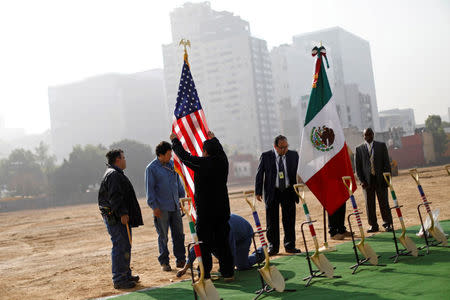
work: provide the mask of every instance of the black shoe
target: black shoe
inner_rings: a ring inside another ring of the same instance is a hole
[[[179,268],[184,268],[186,262],[184,261],[177,261],[176,263],[176,267]]]
[[[125,281],[114,283],[114,288],[117,289],[130,289],[135,287],[136,286],[136,282],[128,280],[129,281]]]
[[[278,250],[273,249],[269,249],[268,254],[269,252],[269,256],[274,256],[274,255],[278,254]]]
[[[293,249],[285,249],[286,253],[293,253],[291,254],[301,253],[301,250],[296,248],[291,248]]]
[[[379,227],[372,226],[372,227],[367,230],[367,233],[371,233],[378,232],[379,231]]]
[[[135,282],[139,282],[140,278],[140,277],[136,275],[137,276],[133,276],[133,275],[128,279],[131,281]]]
[[[388,232],[392,232],[393,231],[393,227],[390,225],[386,227],[385,226],[385,231]]]

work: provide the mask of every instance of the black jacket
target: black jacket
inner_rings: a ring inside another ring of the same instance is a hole
[[[366,183],[371,186],[376,184],[380,186],[387,187],[386,183],[383,176],[383,172],[391,172],[389,157],[387,148],[385,143],[381,142],[373,141],[374,161],[374,165],[376,180],[376,182],[371,182],[371,173],[370,158],[369,153],[365,142],[356,148],[355,161],[357,175],[361,183]]]
[[[194,171],[194,181],[195,193],[194,197],[197,215],[197,223],[205,221],[208,222],[212,221],[227,222],[230,216],[230,207],[227,186],[228,168],[229,166],[227,157],[217,137],[210,140],[220,149],[216,155],[204,157],[199,157],[193,156],[185,150],[179,140],[176,137],[172,142],[173,146],[173,150],[180,160],[188,167]]]
[[[274,201],[275,193],[275,188],[277,175],[276,158],[274,150],[270,150],[261,154],[257,171],[255,183],[255,195],[262,195],[264,190],[264,199],[266,206],[270,204]],[[290,193],[290,199],[298,203],[299,201],[298,197],[293,189],[293,185],[297,183],[297,172],[299,157],[298,152],[289,150],[286,154],[286,161],[287,175],[290,185],[289,189]]]
[[[143,225],[143,221],[139,204],[133,187],[130,181],[121,169],[115,166],[108,166],[108,167],[103,177],[99,191],[98,202],[99,207],[108,207],[112,209],[112,211],[116,217],[120,218],[120,216],[128,214],[129,216],[129,225],[132,227],[136,227]]]

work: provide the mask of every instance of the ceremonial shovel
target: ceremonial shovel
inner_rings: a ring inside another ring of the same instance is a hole
[[[257,231],[259,232],[259,236],[261,244],[263,248],[265,256],[265,265],[258,270],[266,283],[277,291],[279,292],[283,292],[285,288],[285,281],[283,276],[275,266],[271,266],[268,252],[267,245],[263,232],[261,232],[261,226],[258,215],[255,208],[255,199],[253,191],[244,191],[245,200],[249,205],[252,210],[253,215]],[[247,198],[253,196],[253,202]]]
[[[309,227],[314,243],[316,252],[310,257],[313,262],[317,267],[325,276],[329,278],[333,278],[334,268],[325,256],[319,252],[319,246],[313,224],[312,224],[308,209],[305,200],[305,184],[295,184],[294,189],[301,201]]]
[[[200,277],[197,282],[192,284],[195,292],[199,295],[202,300],[219,300],[220,297],[215,287],[210,279],[204,279],[204,272],[205,274],[198,238],[195,230],[195,226],[192,217],[190,213],[189,207],[185,207],[185,203],[187,202],[189,206],[192,205],[191,198],[180,198],[181,203],[181,207],[184,212],[189,218],[189,226],[196,256],[200,269]]]
[[[422,198],[423,202],[423,203],[430,218],[431,224],[430,228],[428,230],[433,237],[434,237],[436,241],[441,242],[443,246],[447,246],[447,239],[445,235],[439,228],[435,227],[434,220],[430,207],[423,190],[419,180],[419,175],[417,171],[417,169],[410,169],[410,174],[417,184],[419,192]],[[425,231],[425,228],[422,229]]]
[[[378,256],[370,246],[365,241],[365,237],[364,232],[361,221],[358,208],[353,194],[352,187],[352,178],[349,176],[343,176],[342,179],[344,184],[348,189],[357,222],[361,237],[361,241],[356,245],[358,249],[369,262],[373,265],[378,265]],[[349,184],[346,183],[349,181]]]
[[[401,209],[400,209],[392,183],[392,178],[390,173],[388,172],[384,172],[386,173],[383,173],[384,178],[389,187],[394,204],[394,208],[396,209],[397,215],[400,221],[402,229],[402,232],[399,238],[399,239],[402,244],[411,254],[412,255],[416,257],[418,256],[418,250],[414,242],[407,236],[406,235],[406,229],[402,215]]]

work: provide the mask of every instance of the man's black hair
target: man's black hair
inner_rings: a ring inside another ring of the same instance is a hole
[[[274,145],[277,146],[278,146],[278,143],[283,140],[287,140],[287,139],[286,137],[282,135],[278,135],[275,139],[274,141]]]
[[[208,154],[209,156],[213,156],[217,154],[219,151],[219,146],[215,143],[210,140],[206,140],[203,144],[203,150],[205,150]]]
[[[123,152],[123,150],[119,149],[113,149],[109,151],[108,151],[106,155],[108,162],[109,165],[113,165],[116,161],[116,159],[120,157]]]
[[[164,155],[168,152],[166,151],[172,150],[172,148],[171,144],[165,141],[162,141],[157,145],[155,150],[156,154],[157,157],[161,155]]]

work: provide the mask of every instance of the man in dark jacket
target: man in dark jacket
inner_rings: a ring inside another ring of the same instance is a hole
[[[386,231],[392,231],[392,217],[388,202],[388,188],[383,176],[383,172],[391,172],[390,163],[386,143],[374,141],[374,131],[370,128],[364,129],[364,136],[365,142],[356,148],[355,160],[357,175],[361,184],[366,201],[366,208],[369,224],[371,227],[367,232],[376,232],[380,230],[377,221],[375,195],[377,196],[381,214],[384,223],[383,226]]]
[[[233,258],[228,240],[230,228],[228,222],[230,215],[230,209],[227,186],[228,168],[228,162],[227,157],[219,141],[212,132],[208,132],[209,140],[206,140],[203,145],[203,157],[199,157],[193,156],[185,151],[180,141],[173,132],[170,137],[173,150],[180,160],[188,167],[194,171],[194,181],[195,193],[194,197],[197,215],[196,226],[197,234],[200,242],[202,257],[205,269],[205,278],[210,278],[210,272],[212,268],[212,261],[211,252],[216,253],[219,260],[220,270],[226,282],[234,280]]]
[[[123,171],[126,167],[126,162],[123,150],[117,149],[109,151],[106,155],[108,162],[108,167],[103,177],[99,191],[98,201],[99,207],[101,212],[113,245],[111,254],[112,262],[112,280],[116,289],[124,289],[133,288],[139,280],[139,276],[132,276],[130,267],[131,249],[131,228],[129,229],[130,237],[127,232],[127,226],[132,227],[137,227],[143,224],[141,212],[133,186]]]
[[[261,155],[257,171],[255,183],[255,194],[258,201],[261,201],[264,189],[264,198],[266,209],[267,238],[269,243],[269,255],[274,255],[278,253],[280,241],[279,224],[279,207],[281,203],[282,215],[282,220],[284,231],[284,248],[287,253],[300,253],[301,251],[295,247],[295,226],[296,210],[295,203],[299,201],[293,187],[297,181],[297,172],[299,157],[298,153],[295,151],[288,150],[288,142],[286,136],[278,135],[274,141],[274,149],[265,152]]]

